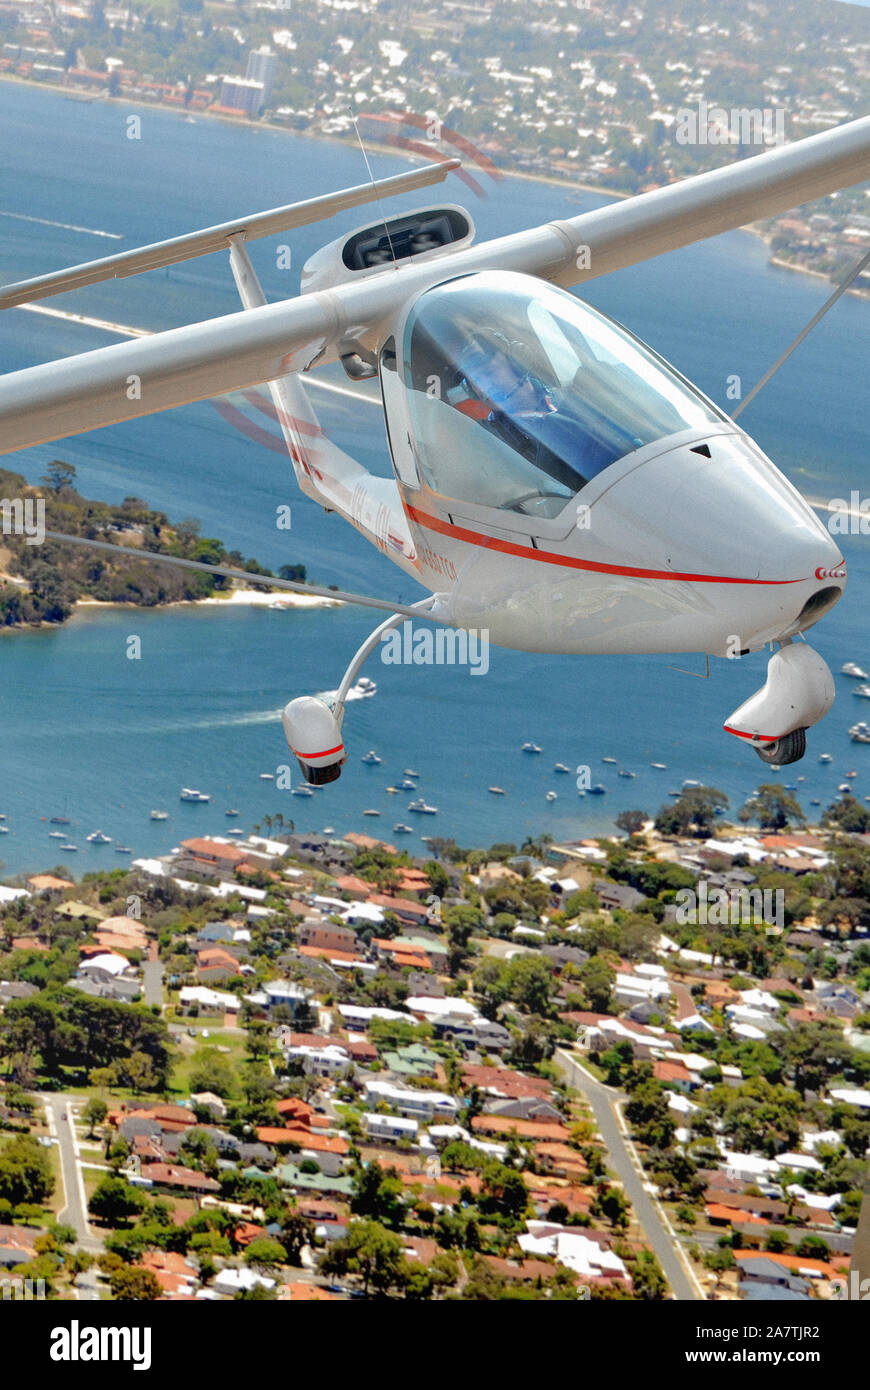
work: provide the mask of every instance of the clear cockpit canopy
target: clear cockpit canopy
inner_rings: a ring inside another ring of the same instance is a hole
[[[609,465],[648,444],[686,430],[720,428],[724,417],[666,364],[625,330],[566,292],[506,272],[487,272],[455,279],[421,294],[407,318],[402,349],[404,382],[419,467],[427,486],[446,497],[542,518],[556,517],[588,482]]]

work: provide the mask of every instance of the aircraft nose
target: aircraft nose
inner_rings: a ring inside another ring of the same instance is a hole
[[[702,607],[721,617],[720,632],[741,635],[743,647],[754,647],[809,626],[838,600],[845,582],[845,568],[839,547],[803,498],[748,436],[737,430],[693,440],[641,462],[613,482],[592,505],[592,532],[597,512],[616,533],[636,536],[638,563],[669,573],[692,586]]]
[[[842,568],[842,556],[833,538],[789,481],[748,437],[735,431],[667,449],[614,477],[610,469],[580,495],[589,500],[597,520],[605,520],[615,530],[631,528],[651,565],[674,571],[717,574],[728,580],[782,581],[814,578],[815,571]]]

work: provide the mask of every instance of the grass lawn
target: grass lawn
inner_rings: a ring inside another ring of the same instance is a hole
[[[215,1048],[228,1063],[236,1076],[240,1076],[242,1063],[245,1059],[245,1037],[234,1030],[209,1030],[209,1038],[202,1038],[201,1034],[196,1040],[190,1040],[193,1045],[190,1051],[175,1049],[169,1080],[169,1090],[185,1097],[189,1095],[191,1090],[191,1077],[198,1064],[196,1055],[200,1050]]]
[[[573,1054],[575,1058],[589,1074],[602,1083],[607,1084],[607,1072],[597,1064],[590,1060],[588,1054]]]
[[[81,1164],[81,1168],[86,1200],[89,1204],[92,1195],[98,1185],[106,1175],[106,1173],[92,1168],[85,1164]]]

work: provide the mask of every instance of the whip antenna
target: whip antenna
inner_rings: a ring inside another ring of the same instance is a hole
[[[366,150],[358,125],[356,116],[352,108],[348,107],[349,112],[369,177],[382,220],[394,268],[398,271],[399,267],[388,225],[381,200],[379,196]]]

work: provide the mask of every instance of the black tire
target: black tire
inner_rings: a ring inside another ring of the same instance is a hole
[[[326,785],[339,779],[345,758],[337,762],[325,765],[314,766],[297,757],[297,761],[304,780],[311,785],[318,786]]]
[[[756,754],[767,764],[774,764],[780,766],[796,762],[804,757],[806,749],[806,729],[802,727],[791,732],[775,742],[761,746],[755,746]]]

